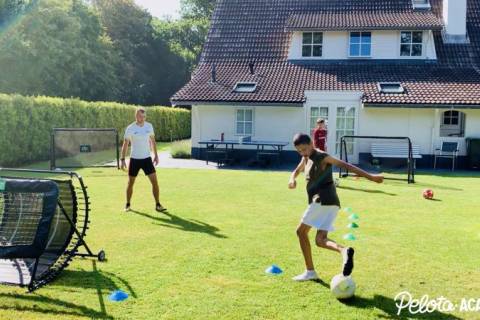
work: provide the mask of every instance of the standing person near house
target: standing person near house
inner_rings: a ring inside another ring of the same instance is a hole
[[[325,124],[325,120],[321,118],[319,118],[316,123],[317,125],[315,129],[313,131],[313,135],[314,147],[323,151],[326,151],[326,147],[327,131]]]
[[[348,276],[352,273],[354,265],[353,261],[354,251],[353,247],[345,247],[333,241],[328,238],[328,232],[334,231],[333,224],[340,208],[340,203],[333,180],[332,166],[335,166],[346,169],[370,180],[379,183],[383,183],[383,176],[370,174],[357,167],[333,157],[324,152],[315,149],[310,137],[305,134],[296,134],[293,140],[295,147],[302,158],[299,164],[292,174],[288,185],[290,189],[296,189],[296,179],[300,172],[304,171],[306,176],[308,201],[309,205],[305,212],[297,229],[297,233],[305,262],[306,268],[305,272],[293,278],[296,281],[303,281],[319,279],[314,267],[308,234],[311,228],[317,229],[315,241],[316,245],[323,248],[335,251],[341,254],[343,258],[342,272],[344,276]]]
[[[155,167],[159,162],[153,126],[148,122],[146,122],[146,111],[142,108],[137,108],[135,115],[136,121],[131,124],[126,128],[124,138],[121,154],[121,168],[125,170],[126,166],[125,159],[129,144],[131,145],[131,152],[130,161],[128,167],[128,173],[129,179],[126,194],[126,202],[125,211],[130,211],[131,201],[133,191],[133,187],[138,173],[141,168],[151,182],[153,195],[156,202],[156,211],[163,212],[167,210],[160,204],[159,195],[159,187]],[[154,153],[154,157],[153,162],[151,156],[151,149]]]

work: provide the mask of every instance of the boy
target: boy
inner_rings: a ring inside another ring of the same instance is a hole
[[[313,131],[313,137],[314,147],[321,150],[326,152],[326,146],[327,132],[325,124],[325,120],[321,118],[320,118],[316,121],[317,126]]]
[[[305,212],[297,229],[297,233],[304,258],[306,267],[306,272],[293,278],[296,281],[318,280],[318,276],[314,269],[310,244],[308,234],[312,227],[317,229],[316,240],[316,245],[323,248],[335,251],[341,254],[343,258],[343,262],[342,275],[349,276],[353,270],[353,263],[354,249],[350,247],[344,247],[331,240],[327,236],[329,231],[334,231],[333,223],[340,208],[340,203],[333,180],[332,167],[334,165],[348,170],[372,181],[379,183],[383,183],[383,176],[379,175],[372,175],[355,166],[330,156],[326,153],[319,150],[315,149],[309,136],[305,134],[297,134],[294,138],[293,142],[298,152],[302,157],[301,161],[292,174],[289,183],[289,188],[292,189],[296,188],[296,179],[300,172],[304,170],[306,176],[308,200],[309,205]]]

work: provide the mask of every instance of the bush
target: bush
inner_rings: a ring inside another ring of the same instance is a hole
[[[171,152],[172,158],[189,159],[191,158],[191,141],[189,140],[185,140],[181,141],[177,141],[172,144],[171,148]]]
[[[88,102],[75,99],[67,99],[47,97],[28,97],[17,95],[10,95],[0,94],[0,166],[15,166],[20,164],[49,159],[50,151],[51,132],[53,127],[80,128],[116,128],[122,138],[125,128],[134,121],[135,106],[112,102]],[[168,141],[189,138],[191,131],[190,111],[182,109],[177,109],[166,107],[147,107],[147,121],[151,122],[154,127],[157,141]]]

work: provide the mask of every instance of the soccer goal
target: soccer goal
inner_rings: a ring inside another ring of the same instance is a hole
[[[64,168],[62,169],[72,168],[95,167],[115,167],[119,168],[119,137],[117,129],[105,128],[53,128],[51,136],[51,146],[50,165],[51,169]]]
[[[370,171],[385,171],[400,172],[406,169],[407,178],[400,180],[405,180],[409,183],[415,183],[415,177],[416,159],[421,159],[420,149],[418,145],[414,145],[409,137],[375,136],[367,136],[345,135],[340,139],[340,158],[349,163],[349,155],[352,155],[354,148],[358,153],[358,162],[360,166]],[[347,177],[350,173],[340,168],[339,173],[339,178]],[[385,177],[388,179],[398,180],[400,179]]]

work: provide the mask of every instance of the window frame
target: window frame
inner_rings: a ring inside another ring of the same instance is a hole
[[[241,137],[248,136],[253,136],[255,131],[255,110],[254,108],[242,107],[237,107],[239,108],[235,108],[234,119],[235,124],[234,125],[235,132],[235,136],[243,136]],[[250,121],[246,121],[245,118],[245,112],[247,111],[251,111],[252,113],[252,120]],[[245,130],[245,123],[251,123],[252,126],[251,133],[246,133]],[[237,119],[239,110],[244,112],[244,120],[240,121]],[[243,133],[238,133],[238,126],[239,122],[243,124]]]
[[[370,31],[350,31],[348,35],[349,42],[348,47],[348,58],[355,59],[359,59],[372,58],[373,54],[373,33]],[[359,55],[352,55],[351,52],[351,48],[352,44],[358,44],[356,43],[352,43],[352,34],[354,34],[355,33],[359,33],[360,35],[360,42],[358,43],[359,47]],[[362,55],[362,46],[368,43],[362,42],[363,37],[361,36],[365,33],[369,33],[370,35],[370,43],[367,44],[369,44],[370,48],[370,53],[367,57],[367,55]]]
[[[325,120],[326,124],[326,126],[328,126],[329,112],[329,107],[327,106],[311,106],[310,109],[309,116],[308,114],[309,124],[309,132],[312,133],[316,126],[316,120],[319,118],[321,118]],[[318,109],[319,115],[317,116],[312,116],[312,113],[313,109]],[[327,111],[326,114],[326,116],[324,116],[320,114],[322,109]],[[312,128],[312,120],[315,119],[315,124]]]
[[[306,31],[301,33],[302,34],[301,47],[301,55],[302,59],[318,59],[323,58],[323,52],[324,32]],[[315,56],[313,55],[314,47],[319,45],[321,49],[320,56]],[[311,34],[311,43],[307,44],[304,43],[304,40],[305,34]],[[320,34],[321,36],[321,43],[315,43],[314,40],[314,34]],[[310,55],[306,56],[304,56],[303,51],[304,47],[307,47],[307,45],[310,49]]]
[[[420,59],[424,57],[425,55],[425,35],[424,31],[418,30],[402,30],[399,34],[399,42],[398,40],[399,45],[398,49],[399,57],[403,59]],[[413,47],[415,45],[421,45],[421,55],[416,56],[412,55]],[[404,33],[410,33],[410,42],[408,43],[402,43],[402,34]],[[422,38],[422,42],[421,43],[415,42],[413,40],[413,33],[420,33]],[[410,50],[410,54],[408,55],[402,55],[402,45],[409,45]]]

